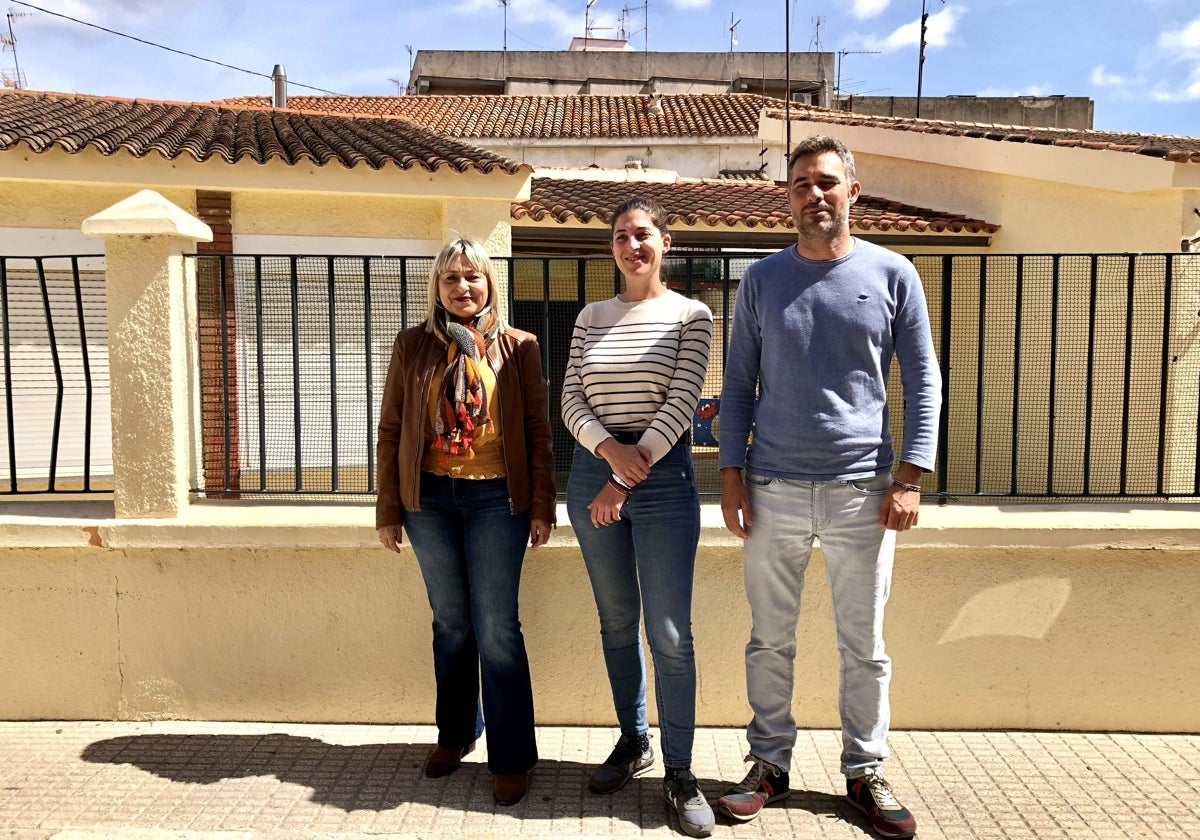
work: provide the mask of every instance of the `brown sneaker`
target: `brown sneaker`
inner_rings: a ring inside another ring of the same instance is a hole
[[[883,837],[892,838],[912,838],[916,832],[916,823],[911,813],[899,803],[890,785],[882,775],[872,772],[865,776],[847,779],[847,799],[852,805],[865,813],[868,817],[874,830]]]
[[[424,766],[424,773],[426,777],[437,778],[449,775],[458,769],[464,756],[472,752],[475,748],[475,741],[461,748],[452,748],[436,745],[430,754]]]
[[[749,754],[745,759],[754,763],[744,780],[718,799],[717,810],[735,821],[748,822],[756,818],[761,810],[768,804],[783,800],[791,795],[788,772],[761,759]]]

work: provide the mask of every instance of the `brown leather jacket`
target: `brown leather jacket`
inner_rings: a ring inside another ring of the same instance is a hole
[[[536,336],[511,327],[497,336],[488,349],[488,358],[497,378],[500,424],[511,511],[518,514],[529,510],[531,518],[554,523],[556,503],[551,426],[547,413],[548,384],[543,375]],[[421,459],[430,442],[426,437],[429,386],[434,371],[445,358],[445,347],[421,325],[400,332],[395,339],[384,390],[378,428],[376,528],[403,523],[404,510],[419,510]]]

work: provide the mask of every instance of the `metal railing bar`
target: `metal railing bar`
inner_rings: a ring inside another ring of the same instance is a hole
[[[374,338],[374,327],[372,319],[372,259],[363,257],[363,296],[364,322],[366,403],[365,446],[367,461],[367,487],[369,492],[375,492],[375,454],[373,444],[375,423],[374,412],[376,400],[375,396],[373,372]]]
[[[1134,328],[1136,276],[1136,260],[1131,254],[1127,259],[1124,362],[1123,367],[1122,428],[1119,464],[1119,480],[1118,485],[1122,493],[1126,493],[1128,486],[1129,441],[1130,435],[1130,405],[1132,382],[1132,367]]]
[[[1046,496],[1054,495],[1054,468],[1056,452],[1057,402],[1059,319],[1059,306],[1061,275],[1061,257],[1057,254],[1052,257],[1051,290],[1049,378],[1048,385],[1048,427],[1046,481]]]
[[[1098,270],[1099,266],[1098,255],[1092,255],[1090,260],[1088,308],[1089,312],[1087,338],[1087,352],[1085,370],[1085,413],[1082,476],[1084,493],[1089,495],[1091,487],[1090,478],[1091,474],[1092,438],[1094,399],[1094,391],[1093,382],[1095,370],[1096,338],[1096,326],[1095,321],[1097,309],[1098,281]]]
[[[1010,493],[1017,493],[1019,484],[1020,405],[1021,385],[1021,353],[1023,322],[1021,302],[1023,298],[1024,282],[1024,255],[1018,255],[1016,265],[1016,281],[1014,311],[1014,328],[1012,360],[1013,370],[1011,412],[1010,471]]]
[[[91,468],[92,458],[91,454],[93,414],[93,384],[88,347],[86,325],[78,257],[71,256],[71,271],[74,289],[80,341],[81,360],[83,369],[85,394],[84,429],[83,492],[91,492]]]
[[[13,394],[14,380],[11,361],[11,352],[10,311],[9,307],[7,258],[0,257],[0,327],[2,333],[5,389],[6,430],[7,436],[10,493],[15,493],[19,489],[15,431],[15,416]]]
[[[1174,258],[1167,257],[1164,264],[1163,309],[1163,327],[1162,331],[1159,385],[1159,407],[1157,453],[1156,488],[1160,494],[1165,491],[1165,473],[1168,402],[1169,393],[1168,384],[1171,367],[1175,360],[1171,357],[1171,343]]]
[[[293,424],[293,441],[295,462],[294,467],[295,485],[298,491],[303,489],[303,468],[300,390],[299,323],[299,293],[298,258],[294,256],[290,258],[291,324],[292,348]]]
[[[980,259],[978,283],[979,283],[977,325],[975,431],[974,491],[976,495],[982,492],[983,468],[984,406],[985,357],[984,350],[987,338],[986,333],[988,255],[981,255]]]
[[[337,356],[336,300],[335,273],[335,257],[327,257],[327,297],[329,356],[330,416],[330,436],[331,440],[330,455],[330,479],[332,490],[336,493],[338,486],[338,453]]]
[[[57,488],[57,466],[65,388],[59,351],[43,258],[39,257],[35,261],[39,285],[42,297],[46,328],[54,371],[56,390],[54,417],[52,426],[51,449],[49,461],[48,492],[55,492]]]
[[[265,321],[263,312],[262,257],[257,255],[254,260],[255,318],[256,387],[259,467],[259,477],[260,490],[266,490],[267,459],[265,386],[265,351],[263,338]],[[227,439],[226,448],[230,445]]]
[[[222,420],[224,443],[222,447],[223,465],[223,475],[222,484],[225,490],[232,489],[233,481],[231,446],[231,408],[229,404],[229,398],[231,391],[230,366],[230,332],[228,320],[228,301],[229,297],[228,278],[228,259],[218,259],[218,298],[216,302],[221,326],[221,378],[223,390],[221,397]]]

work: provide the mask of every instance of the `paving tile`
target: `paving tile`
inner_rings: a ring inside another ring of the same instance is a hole
[[[141,840],[262,840],[381,838],[479,840],[498,838],[672,838],[682,836],[661,798],[661,767],[610,796],[594,796],[586,788],[592,766],[605,758],[618,734],[614,729],[551,727],[538,730],[541,760],[526,800],[508,809],[494,805],[484,749],[471,756],[454,776],[425,780],[419,771],[434,736],[433,728],[183,722],[0,723],[0,838],[7,840],[94,840],[108,836]],[[893,732],[888,774],[902,800],[915,812],[923,840],[1167,838],[1200,838],[1200,814],[1191,806],[1200,790],[1200,736],[1087,733]],[[792,776],[794,795],[748,824],[719,823],[715,836],[735,838],[819,838],[857,840],[871,836],[865,817],[843,801],[844,783],[838,769],[839,733],[817,729],[798,733]],[[697,732],[693,768],[712,801],[745,774],[745,745],[741,730],[704,729]]]

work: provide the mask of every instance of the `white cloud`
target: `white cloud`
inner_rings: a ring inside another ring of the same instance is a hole
[[[1159,46],[1168,53],[1173,60],[1200,60],[1200,16],[1182,28],[1161,33],[1159,37]]]
[[[1153,101],[1166,104],[1186,102],[1195,102],[1200,101],[1200,68],[1196,68],[1191,74],[1189,79],[1178,86],[1161,81],[1152,88],[1149,95]]]
[[[853,0],[852,11],[853,16],[858,19],[868,19],[877,16],[887,9],[891,0]]]
[[[929,15],[926,30],[926,48],[933,49],[948,46],[956,32],[956,26],[965,11],[957,6],[947,6],[944,10]],[[920,19],[903,25],[884,38],[869,36],[863,40],[865,48],[890,53],[905,49],[918,47],[920,36]]]
[[[705,9],[711,5],[712,0],[668,0],[668,4],[674,8],[682,10]]]
[[[1184,74],[1187,78],[1175,80],[1161,80],[1151,89],[1150,96],[1153,101],[1164,103],[1171,103],[1200,101],[1200,16],[1181,27],[1162,32],[1158,40],[1158,46],[1167,62],[1174,65],[1181,64],[1185,66]]]
[[[1128,84],[1129,80],[1124,76],[1107,71],[1104,65],[1098,65],[1091,70],[1090,79],[1091,84],[1100,87],[1121,87]]]

